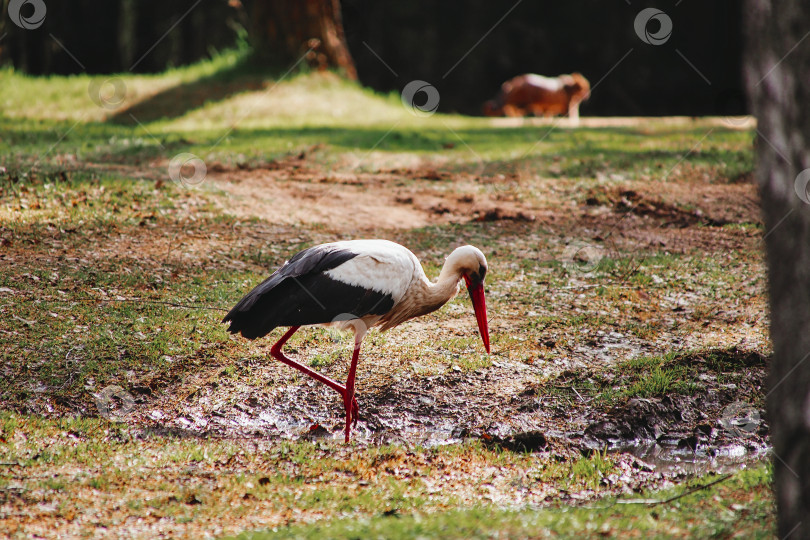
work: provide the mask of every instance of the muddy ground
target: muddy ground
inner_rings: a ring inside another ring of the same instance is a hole
[[[631,399],[627,403],[607,408],[589,408],[590,400],[577,391],[576,376],[567,371],[553,381],[554,395],[545,395],[546,385],[538,384],[544,369],[515,362],[493,362],[493,366],[464,373],[456,369],[437,376],[399,378],[383,386],[365,390],[358,397],[361,413],[354,437],[363,444],[397,444],[431,446],[475,438],[507,450],[552,452],[563,457],[607,449],[628,452],[661,471],[692,472],[730,469],[744,462],[763,458],[767,449],[767,424],[759,408],[749,404],[761,397],[768,359],[753,353],[728,350],[719,352],[747,367],[736,383],[716,384],[716,378],[708,375],[697,394]],[[176,403],[174,392],[168,392],[168,399],[135,398],[148,412],[134,415],[131,421],[154,430],[169,426],[172,432],[190,435],[267,440],[282,438],[342,438],[342,402],[335,393],[305,379],[289,384],[293,374],[259,366],[239,366],[260,377],[267,372],[267,388],[248,387],[235,380],[232,384],[206,383]],[[701,358],[683,358],[684,362],[701,362]]]
[[[436,350],[445,362],[437,369],[403,369],[381,346],[361,361],[359,380],[360,421],[354,436],[363,444],[398,443],[429,446],[475,438],[500,448],[572,455],[600,450],[628,451],[657,469],[691,471],[723,468],[762,458],[767,449],[767,424],[762,411],[763,386],[768,363],[762,290],[751,289],[752,304],[710,314],[704,335],[679,330],[680,322],[702,315],[688,294],[653,297],[641,287],[628,286],[628,300],[649,305],[638,309],[672,328],[650,340],[613,331],[552,329],[531,348],[543,352],[532,358],[517,358],[496,346],[489,365],[463,370],[453,359],[476,350]],[[433,164],[367,173],[325,173],[303,152],[259,167],[229,168],[217,163],[211,166],[208,200],[239,220],[236,225],[197,237],[182,230],[173,235],[128,234],[129,248],[158,257],[197,257],[201,253],[242,249],[268,236],[290,236],[300,224],[325,227],[310,237],[321,242],[337,235],[396,237],[398,229],[490,221],[499,233],[516,240],[511,250],[532,249],[532,237],[540,230],[559,241],[555,252],[537,257],[539,263],[554,259],[588,268],[589,255],[567,247],[563,238],[586,238],[608,255],[646,249],[675,254],[734,251],[757,254],[760,242],[758,231],[733,224],[759,224],[756,190],[748,178],[706,183],[706,171],[680,168],[669,183],[617,182],[578,192],[547,180],[542,199],[515,195],[523,180],[520,171],[510,174],[447,171]],[[209,365],[193,375],[179,369],[175,377],[139,381],[127,422],[146,430],[167,430],[186,435],[267,440],[286,438],[340,438],[344,412],[337,394],[268,359],[251,356],[230,365]],[[598,397],[599,389],[622,386],[622,374],[611,370],[627,358],[680,352],[672,361],[694,384],[690,391],[606,402]],[[391,332],[389,341],[429,339],[434,323],[416,319]],[[546,291],[562,304],[574,304],[593,284],[573,273],[570,286]],[[492,333],[516,333],[521,321],[539,314],[531,310],[495,315]],[[339,379],[345,376],[348,343],[335,335],[332,350],[340,360],[320,369]],[[456,320],[442,322],[441,334],[470,335],[463,311]],[[273,225],[254,224],[249,231],[239,224],[253,218],[270,219]],[[698,350],[709,341],[712,369]],[[189,208],[199,207],[201,194],[190,191]],[[251,350],[266,352],[272,342],[265,340]],[[496,285],[494,295],[510,295]],[[306,357],[311,349],[290,353]]]

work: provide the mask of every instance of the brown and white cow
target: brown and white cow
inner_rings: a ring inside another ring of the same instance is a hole
[[[484,114],[488,116],[511,116],[515,117],[531,115],[538,116],[568,115],[573,124],[579,121],[579,104],[590,96],[590,84],[579,72],[552,78],[534,74],[526,74],[515,77],[502,84],[500,91],[494,100],[487,101],[484,105]]]

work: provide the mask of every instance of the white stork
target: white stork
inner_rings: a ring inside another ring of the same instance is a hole
[[[468,245],[457,248],[448,256],[435,284],[428,280],[419,261],[413,253],[403,246],[386,240],[355,240],[321,244],[301,251],[241,299],[221,322],[231,322],[228,331],[250,339],[263,337],[279,326],[291,327],[271,348],[272,357],[335,389],[343,398],[346,415],[345,442],[349,442],[351,427],[358,419],[358,407],[355,395],[355,373],[362,341],[369,328],[376,326],[385,331],[409,319],[429,313],[441,307],[458,293],[461,280],[465,281],[471,298],[483,343],[489,354],[490,348],[483,281],[487,271],[487,261],[479,249]],[[354,330],[355,345],[346,385],[341,384],[285,356],[281,348],[302,325],[317,325]]]

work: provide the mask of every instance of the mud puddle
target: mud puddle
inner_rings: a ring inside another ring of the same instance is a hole
[[[664,398],[645,400],[632,400],[623,408],[618,408],[605,418],[589,425],[582,435],[582,446],[593,451],[606,450],[610,453],[626,453],[631,454],[657,471],[694,474],[702,474],[708,471],[731,472],[750,462],[765,459],[769,453],[768,427],[759,408],[742,401],[733,401],[719,409],[710,405],[705,397],[680,397],[681,399]]]
[[[455,369],[433,376],[408,375],[366,388],[358,396],[361,418],[353,432],[353,440],[364,445],[398,444],[429,447],[478,439],[486,445],[511,451],[548,453],[560,457],[573,457],[594,452],[629,453],[655,472],[682,474],[734,470],[750,462],[763,459],[769,451],[768,428],[761,409],[761,390],[768,359],[749,353],[731,350],[721,352],[723,381],[735,380],[731,368],[738,368],[739,382],[745,381],[748,387],[726,382],[718,384],[698,357],[683,357],[672,362],[693,364],[704,373],[691,394],[621,400],[613,406],[598,405],[577,390],[575,403],[570,394],[537,384],[544,372],[540,367],[513,360],[467,372]],[[172,408],[153,403],[130,416],[136,425],[148,429],[160,426],[192,436],[270,440],[297,439],[342,439],[344,422],[342,401],[336,393],[307,379],[287,380],[260,387],[248,386],[237,380],[204,385]],[[567,381],[565,372],[551,382]],[[751,396],[751,402],[739,400],[741,395]]]
[[[722,446],[717,446],[695,450],[680,447],[676,444],[661,444],[657,442],[637,444],[628,443],[610,449],[608,453],[626,453],[632,455],[648,465],[654,470],[665,473],[679,473],[701,475],[710,471],[722,473],[733,472],[740,469],[744,464],[766,459],[770,450],[770,446],[763,442],[732,443]]]

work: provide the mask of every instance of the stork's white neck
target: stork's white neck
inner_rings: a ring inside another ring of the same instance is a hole
[[[432,303],[443,304],[450,300],[458,293],[462,276],[461,272],[456,268],[448,268],[447,261],[435,283],[428,284],[428,296]]]
[[[429,313],[439,308],[455,296],[459,291],[460,281],[464,275],[479,271],[481,267],[486,265],[486,261],[480,250],[471,246],[463,246],[453,251],[447,258],[438,277],[435,282],[431,282],[426,276],[418,262],[416,270],[418,278],[411,283],[408,292],[396,306],[394,310],[383,318],[380,326],[383,331],[393,327],[411,318]]]
[[[447,258],[435,283],[430,283],[427,288],[428,296],[432,303],[443,304],[450,300],[458,293],[461,279],[464,273],[462,269],[465,260],[469,255],[464,248],[459,248],[451,253]]]

